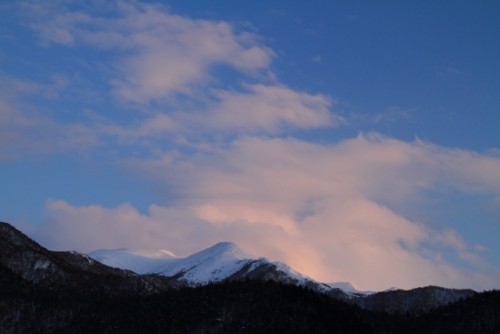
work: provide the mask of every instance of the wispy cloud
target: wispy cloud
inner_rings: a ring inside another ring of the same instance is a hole
[[[311,59],[312,62],[320,64],[323,61],[321,56],[317,55],[318,56],[315,56],[312,58]]]
[[[33,2],[25,4],[32,20],[31,25],[48,48],[58,43],[69,48],[88,47],[107,54],[98,63],[107,70],[100,77],[106,79],[114,97],[121,101],[123,110],[142,110],[122,117],[108,112],[97,104],[93,106],[92,114],[98,117],[80,117],[86,124],[71,124],[88,130],[96,141],[104,145],[150,143],[150,139],[199,136],[201,130],[205,134],[222,132],[242,135],[259,133],[278,134],[294,128],[305,129],[342,124],[343,119],[330,111],[333,100],[325,95],[296,91],[283,85],[272,73],[270,65],[275,53],[261,42],[257,36],[247,31],[238,32],[230,23],[188,18],[172,14],[163,6],[131,1],[119,1],[112,4],[102,3],[91,10],[85,6],[43,6]],[[53,82],[50,86],[33,83],[23,88],[27,93],[48,98],[57,97],[57,89],[63,89],[68,83],[66,76],[53,74]],[[219,66],[225,66],[242,74],[242,81],[228,89],[212,75],[212,71]],[[42,112],[47,122],[57,123],[50,112]],[[53,134],[68,131],[61,125],[56,129],[50,129]],[[101,100],[109,97],[103,89],[96,93]],[[37,128],[45,132],[42,121]],[[245,83],[245,79],[251,79],[252,84]]]
[[[455,75],[461,75],[464,73],[458,69],[454,67],[450,67],[452,66],[448,67],[447,67],[446,71],[448,74]]]
[[[27,96],[40,96],[47,99],[54,99],[66,85],[65,79],[59,76],[53,77],[54,81],[47,84],[42,84],[26,80],[22,80],[5,76],[1,76],[0,81],[0,146],[2,150],[0,154],[0,159],[12,159],[28,154],[51,153],[89,147],[97,143],[94,129],[84,124],[75,122],[65,123],[58,121],[51,116],[51,112],[44,112],[39,108],[28,103],[22,102]]]
[[[279,132],[280,129],[288,127],[297,128],[315,128],[334,125],[341,123],[341,118],[333,116],[329,110],[333,102],[329,97],[322,95],[313,95],[295,91],[283,86],[272,86],[257,84],[247,86],[249,92],[236,92],[220,91],[216,93],[218,102],[204,118],[203,123],[217,129],[226,129],[243,133],[250,131],[260,130],[266,132]]]
[[[346,117],[349,123],[356,124],[362,123],[366,123],[374,125],[378,125],[389,124],[403,121],[410,122],[414,113],[415,113],[415,109],[411,108],[403,108],[396,106],[392,106],[383,111],[379,112],[363,113],[349,113]]]
[[[254,71],[268,67],[274,55],[270,49],[258,43],[257,37],[249,32],[237,33],[231,25],[225,22],[186,18],[171,14],[164,6],[128,1],[119,1],[112,16],[95,12],[91,14],[83,12],[71,11],[45,13],[51,17],[43,17],[43,21],[33,24],[46,42],[58,43],[70,46],[81,43],[109,51],[115,55],[114,65],[116,72],[115,78],[110,80],[116,95],[126,101],[147,102],[167,97],[173,93],[186,92],[211,78],[209,70],[216,65],[225,65],[244,72]]]

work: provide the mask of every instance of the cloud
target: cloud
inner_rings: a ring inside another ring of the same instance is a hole
[[[96,134],[105,137],[117,140],[119,144],[132,145],[140,143],[145,144],[151,144],[151,142],[163,138],[168,138],[172,135],[181,131],[181,126],[175,119],[164,113],[158,112],[125,125],[118,124],[105,120],[101,120],[95,123],[94,126]]]
[[[323,61],[321,56],[318,55],[313,57],[312,56],[311,60],[314,64],[315,63],[321,64]]]
[[[168,112],[157,111],[140,119],[133,124],[123,125],[111,124],[102,124],[98,126],[103,134],[132,142],[141,138],[153,138],[164,135],[181,135],[187,137],[198,138],[213,134],[221,135],[228,134],[234,135],[253,134],[281,134],[297,129],[313,129],[323,127],[332,127],[342,124],[342,118],[330,112],[333,99],[320,94],[314,95],[302,92],[298,92],[281,85],[273,85],[255,84],[245,85],[246,91],[235,91],[215,90],[210,100],[203,105],[192,109],[182,109],[175,112]]]
[[[500,192],[498,181],[499,159],[463,151],[439,147],[419,141],[404,142],[371,133],[330,145],[313,144],[294,139],[277,139],[246,137],[236,140],[232,145],[199,152],[195,155],[175,154],[144,162],[136,162],[136,166],[158,181],[168,182],[177,199],[173,207],[151,205],[147,213],[140,213],[127,203],[114,209],[99,206],[75,207],[63,201],[48,202],[48,218],[43,230],[59,232],[45,234],[49,244],[64,248],[71,245],[86,250],[105,247],[167,248],[180,255],[185,255],[222,240],[233,240],[251,253],[287,262],[297,270],[323,281],[350,281],[360,288],[381,290],[393,286],[404,288],[433,284],[451,287],[473,287],[477,289],[497,287],[498,268],[492,267],[484,258],[484,246],[469,243],[449,224],[442,228],[434,222],[417,221],[399,212],[398,205],[416,200],[418,192],[447,187],[458,192],[474,192],[481,195],[493,193],[492,201]]]
[[[225,65],[245,73],[267,68],[274,55],[270,49],[259,43],[256,36],[247,32],[237,33],[232,25],[225,22],[193,19],[172,14],[163,6],[130,1],[117,1],[115,7],[109,8],[109,4],[103,6],[111,12],[60,11],[51,14],[48,20],[44,14],[42,22],[32,24],[47,43],[58,43],[70,46],[81,43],[114,53],[116,76],[110,82],[117,97],[126,101],[147,102],[168,97],[175,93],[189,92],[193,88],[211,79],[210,69],[217,65]]]
[[[371,113],[351,113],[346,117],[349,123],[354,124],[360,124],[367,123],[373,125],[383,125],[394,124],[403,121],[407,122],[411,122],[413,118],[413,114],[415,113],[415,109],[406,109],[396,106],[392,106],[381,112]]]
[[[447,73],[453,75],[461,75],[464,73],[458,69],[454,67],[450,67],[452,66],[448,67],[447,66],[446,71]]]
[[[250,229],[246,221],[237,221],[226,224],[205,220],[197,207],[184,206],[166,207],[151,205],[146,213],[141,213],[131,205],[126,203],[114,208],[105,208],[99,205],[76,207],[62,200],[49,200],[46,206],[47,218],[34,235],[38,240],[54,249],[61,250],[74,249],[82,251],[87,251],[103,248],[115,248],[124,247],[145,249],[158,248],[168,248],[180,256],[187,256],[203,247],[207,247],[221,240],[233,240],[238,242],[243,248],[253,250],[259,248],[261,254],[280,254],[286,251],[285,243],[290,243],[283,229],[263,223],[255,222]],[[307,253],[307,247],[298,244],[297,250]],[[283,242],[272,243],[279,240]]]
[[[60,77],[54,77],[52,82],[45,85],[27,80],[22,80],[2,75],[0,79],[0,144],[1,149],[0,159],[12,159],[27,154],[51,153],[79,149],[84,149],[96,144],[98,140],[93,129],[85,124],[74,122],[63,123],[55,119],[47,112],[22,101],[28,96],[41,96],[48,99],[56,99],[59,91],[65,87],[66,81]]]
[[[182,257],[221,240],[233,240],[255,255],[266,256],[289,263],[296,269],[323,281],[351,281],[360,288],[383,289],[393,285],[405,288],[419,285],[436,284],[454,287],[497,287],[498,268],[493,268],[485,259],[486,247],[470,243],[450,222],[418,220],[401,208],[418,204],[423,193],[445,192],[477,196],[496,204],[500,195],[500,160],[497,156],[441,147],[423,141],[405,142],[373,133],[330,144],[320,144],[287,137],[296,130],[338,126],[345,120],[330,111],[334,101],[329,96],[296,91],[273,77],[270,65],[275,54],[253,34],[239,30],[227,22],[201,20],[174,15],[162,6],[132,1],[98,2],[100,7],[90,9],[84,4],[41,5],[36,2],[28,3],[36,30],[47,47],[64,46],[88,64],[96,57],[104,70],[92,83],[106,81],[121,107],[100,102],[111,99],[107,91],[97,84],[90,114],[64,121],[56,115],[66,104],[56,104],[60,94],[70,83],[65,75],[47,74],[53,80],[48,84],[4,77],[0,80],[0,117],[0,144],[3,157],[15,155],[24,150],[32,152],[57,152],[102,145],[119,154],[124,164],[153,179],[158,186],[168,186],[175,206],[151,205],[146,212],[140,212],[129,203],[108,209],[99,205],[75,206],[62,200],[47,201],[47,218],[37,233],[37,238],[58,249],[74,248],[86,251],[98,248],[168,248]],[[373,123],[393,121],[407,115],[405,111],[393,110],[370,119]],[[34,105],[28,97],[54,101],[55,109]],[[237,75],[230,78],[215,76],[222,67]],[[135,151],[147,159],[133,159]]]
[[[0,125],[0,146],[1,148],[0,159],[17,159],[23,156],[36,154],[48,154],[72,151],[77,150],[85,150],[90,147],[97,145],[98,141],[93,130],[82,124],[75,123],[69,124],[64,124],[42,116],[34,116],[28,113],[22,112],[4,101],[0,101],[0,108],[2,109],[0,117],[2,121]]]
[[[368,134],[334,144],[322,145],[295,139],[248,137],[241,137],[230,145],[193,156],[178,156],[167,164],[160,163],[155,159],[139,163],[151,173],[155,173],[159,179],[167,174],[174,175],[176,179],[195,183],[196,193],[208,197],[260,196],[264,200],[275,198],[284,198],[295,206],[297,200],[342,194],[361,194],[377,201],[396,201],[410,198],[420,191],[440,187],[468,193],[489,193],[498,194],[500,190],[499,158],[481,155],[469,151],[444,148],[420,141],[409,143],[375,134]],[[271,183],[263,181],[256,188],[255,181],[270,179]],[[278,171],[279,178],[274,174]]]
[[[247,85],[248,92],[238,92],[220,91],[216,92],[217,102],[210,110],[207,115],[202,115],[204,125],[212,128],[241,133],[258,131],[274,133],[284,128],[301,128],[305,129],[336,125],[342,122],[342,119],[331,114],[329,110],[333,102],[329,97],[322,95],[313,95],[295,91],[283,86],[272,86],[260,84]]]
[[[275,53],[262,43],[258,36],[247,31],[241,31],[227,22],[195,19],[172,14],[164,6],[132,1],[119,1],[110,3],[102,2],[95,7],[82,4],[42,4],[27,1],[20,6],[29,14],[30,24],[48,49],[58,44],[72,50],[77,58],[93,71],[85,87],[91,91],[94,83],[98,88],[85,94],[93,95],[91,118],[82,114],[75,123],[62,125],[54,112],[34,107],[45,121],[36,128],[17,129],[13,134],[25,137],[30,130],[45,132],[49,129],[52,136],[65,137],[64,133],[73,131],[81,134],[79,142],[84,142],[83,137],[94,138],[94,142],[103,145],[139,145],[147,151],[156,149],[146,146],[156,140],[175,140],[180,137],[191,139],[206,135],[258,133],[279,134],[294,129],[307,129],[339,125],[344,121],[329,110],[333,102],[329,96],[296,91],[283,85],[273,75],[269,67]],[[57,99],[60,93],[69,83],[67,76],[50,73],[53,82],[49,85],[14,79],[19,90],[24,90],[24,94],[46,99]],[[221,66],[232,69],[246,78],[252,77],[253,84],[242,82],[228,89],[224,78],[218,78],[214,75]],[[111,94],[121,102],[120,112],[112,113],[104,100],[109,99],[108,91],[101,86],[102,80],[106,81],[111,89]],[[81,98],[80,91],[72,96],[81,99],[72,103],[89,104],[89,98]],[[20,114],[26,115],[26,106],[15,105]]]
[[[485,262],[480,256],[480,252],[486,250],[480,245],[470,245],[454,230],[450,229],[446,229],[435,235],[434,239],[444,244],[452,247],[457,251],[459,256],[462,260],[470,263],[478,267],[484,267],[488,265]]]

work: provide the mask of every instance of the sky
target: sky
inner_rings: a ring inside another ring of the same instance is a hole
[[[323,282],[349,281],[358,289],[377,290],[435,285],[457,288],[500,289],[500,20],[500,4],[496,1],[250,1],[58,1],[14,1],[0,4],[0,220],[10,222],[50,249],[87,252],[98,249],[167,249],[182,257],[222,241],[233,241],[248,253],[288,263],[297,271]]]

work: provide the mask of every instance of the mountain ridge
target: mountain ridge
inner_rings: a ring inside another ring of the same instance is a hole
[[[26,281],[41,287],[51,289],[70,289],[79,287],[102,292],[119,294],[126,290],[131,289],[139,293],[153,293],[164,290],[167,286],[165,281],[152,276],[141,276],[131,271],[109,267],[95,260],[84,254],[72,251],[67,252],[51,251],[43,247],[8,223],[0,222],[0,264]],[[95,284],[96,280],[100,284]]]
[[[251,280],[269,281],[298,286],[356,305],[367,310],[391,312],[406,312],[415,314],[425,312],[437,307],[452,303],[476,294],[474,290],[457,290],[431,286],[407,290],[396,290],[373,293],[365,293],[357,291],[345,291],[338,286],[317,282],[295,271],[286,264],[248,256],[232,242],[219,243],[185,258],[164,258],[155,263],[157,270],[144,274],[139,274],[129,270],[111,267],[89,256],[75,252],[61,252],[49,251],[7,223],[0,223],[0,265],[28,282],[44,288],[53,289],[87,289],[96,293],[115,294],[153,294],[173,288],[193,287],[217,282]],[[348,283],[343,283],[344,290],[351,287]],[[143,256],[135,259],[143,260],[148,258]],[[149,263],[143,269],[153,264]]]
[[[143,273],[153,273],[176,279],[178,285],[193,286],[226,280],[249,279],[275,280],[290,284],[305,286],[319,292],[326,292],[330,289],[327,284],[318,282],[294,270],[284,263],[269,260],[263,257],[256,257],[249,255],[233,242],[223,241],[183,258],[158,260],[149,267],[140,267]],[[87,253],[91,257],[108,265],[121,264],[123,269],[129,269],[138,268],[138,264],[134,262],[137,258],[129,257],[130,263],[117,262],[113,255],[121,256],[121,252],[100,250],[99,253],[93,252]],[[145,262],[153,260],[144,258]]]
[[[319,293],[357,305],[364,309],[375,311],[410,313],[418,313],[425,312],[433,308],[452,303],[476,294],[472,289],[452,289],[432,286],[422,287],[406,290],[393,288],[378,292],[357,290],[348,282],[325,283],[319,282],[297,272],[284,263],[271,261],[263,257],[259,258],[248,255],[233,242],[223,241],[183,258],[161,260],[154,266],[148,268],[147,272],[166,276],[173,286],[197,286],[217,282],[248,279],[255,280],[273,281],[305,287]],[[113,263],[113,251],[109,250],[106,258],[94,258],[109,265]],[[122,267],[128,269],[132,269],[136,262]],[[164,265],[157,264],[164,260]],[[89,255],[93,255],[92,251]]]
[[[500,291],[467,294],[467,290],[456,291],[438,287],[425,287],[407,291],[397,290],[363,296],[345,293],[336,287],[321,293],[307,284],[299,285],[289,274],[287,264],[276,265],[262,258],[241,260],[241,256],[236,255],[239,261],[247,261],[241,269],[222,281],[192,287],[180,284],[176,278],[159,275],[143,275],[107,266],[77,252],[57,252],[48,250],[8,224],[0,223],[0,333],[84,333],[95,332],[118,333],[168,332],[183,333],[263,333],[280,332],[313,333],[337,332],[350,333],[500,333]]]

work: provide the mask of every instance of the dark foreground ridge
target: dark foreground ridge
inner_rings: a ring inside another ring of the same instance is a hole
[[[0,223],[0,333],[404,333],[500,333],[500,291],[493,291],[474,294],[457,302],[417,315],[370,311],[303,287],[288,285],[273,281],[251,280],[227,281],[195,288],[170,289],[168,279],[160,277],[143,276],[105,266],[80,254],[48,251],[8,224]]]

